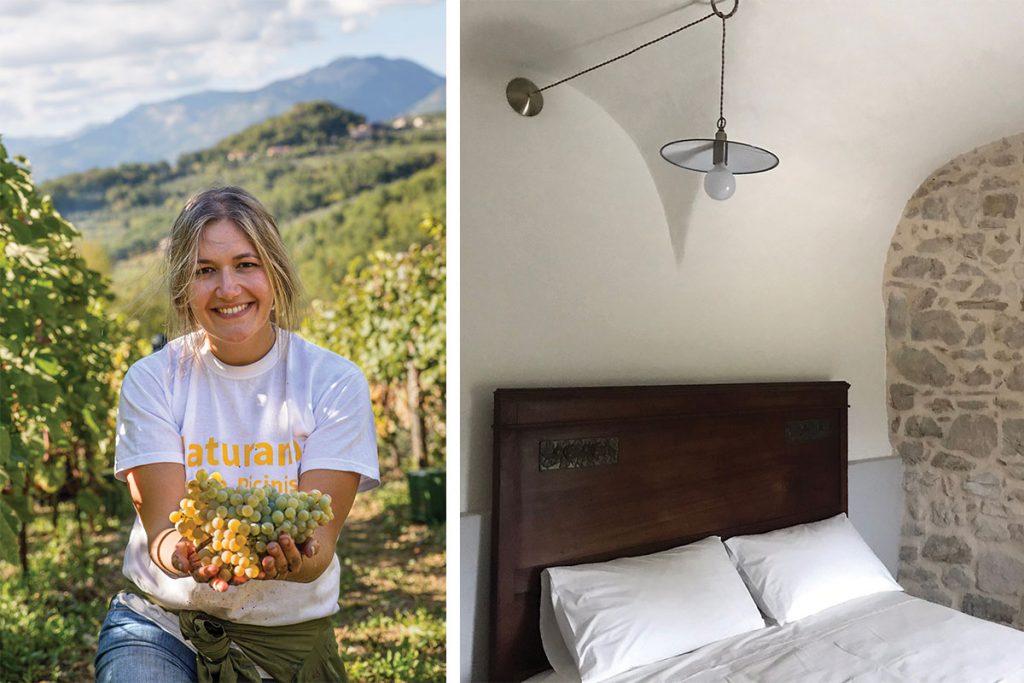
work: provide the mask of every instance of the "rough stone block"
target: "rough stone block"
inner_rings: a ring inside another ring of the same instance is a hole
[[[969,545],[961,539],[954,536],[934,535],[927,538],[921,553],[924,558],[938,562],[942,562],[950,564],[965,564],[971,561],[973,554]]]
[[[993,326],[994,335],[997,341],[1004,344],[1012,349],[1019,349],[1024,347],[1024,321],[1004,316],[1000,316]]]
[[[999,218],[982,218],[977,221],[977,227],[983,230],[990,231],[1005,230],[1008,223],[1005,219]]]
[[[971,579],[963,568],[958,566],[948,568],[943,574],[942,582],[945,586],[957,592],[962,592],[972,587],[971,583]]]
[[[1006,541],[1010,539],[1010,534],[1005,523],[994,519],[978,516],[973,523],[976,538],[983,540],[1001,542]]]
[[[999,499],[1001,491],[1001,480],[999,476],[991,472],[979,472],[981,473],[971,474],[963,485],[963,489],[968,492],[981,497],[993,499]]]
[[[893,272],[894,277],[902,278],[942,280],[946,275],[946,269],[942,262],[936,259],[910,255],[903,258],[901,263]]]
[[[946,199],[941,195],[927,197],[924,201],[922,207],[922,217],[926,220],[932,220],[945,221],[949,217]]]
[[[960,610],[967,614],[983,619],[1004,624],[1009,624],[1013,622],[1018,612],[1018,608],[1005,602],[973,593],[969,593],[964,596]]]
[[[972,233],[961,235],[957,241],[957,251],[965,258],[971,260],[979,260],[985,246],[985,234],[980,233]]]
[[[1013,369],[1005,378],[1005,386],[1009,389],[1015,391],[1024,391],[1024,365],[1018,364]]]
[[[937,357],[929,351],[909,348],[903,348],[896,352],[894,363],[900,374],[912,383],[943,387],[951,385],[954,379],[953,375]]]
[[[919,243],[916,250],[919,253],[939,253],[951,249],[955,243],[953,236],[946,235],[924,240]]]
[[[985,196],[982,201],[982,211],[984,216],[989,217],[1010,219],[1014,218],[1018,202],[1017,194],[1009,193],[994,193]]]
[[[908,410],[913,408],[915,391],[913,386],[901,383],[896,383],[889,386],[890,405],[897,410]]]
[[[964,472],[969,471],[975,468],[975,463],[964,458],[947,452],[940,452],[932,458],[931,462],[932,466],[949,471]]]
[[[986,500],[982,502],[981,510],[984,514],[1005,519],[1009,517],[1009,511],[1006,505]]]
[[[932,511],[931,521],[936,527],[946,528],[952,525],[955,521],[955,512],[952,504],[946,501],[932,501],[931,507]]]
[[[994,190],[1005,189],[1013,186],[1017,184],[999,176],[992,175],[988,175],[981,181],[979,189],[984,192],[988,192]]]
[[[991,300],[963,300],[956,303],[958,309],[965,310],[995,310],[1000,311],[1005,310],[1008,306],[1007,302]],[[959,291],[964,291],[970,286],[971,282],[963,282],[950,280],[950,287]]]
[[[1015,254],[1015,249],[992,249],[987,252],[987,257],[997,264],[1004,264]]]
[[[936,584],[932,583],[923,585],[911,584],[908,583],[907,589],[907,593],[925,600],[951,608],[953,602],[951,597]]]
[[[990,280],[985,280],[975,291],[971,293],[971,297],[975,299],[985,299],[997,297],[1001,294],[1003,288]]]
[[[953,404],[949,399],[943,398],[936,398],[927,406],[934,412],[947,412],[953,409]]]
[[[979,207],[979,201],[976,193],[971,191],[959,191],[953,203],[953,211],[963,229],[968,231],[973,225],[973,221]],[[973,173],[968,176],[974,177]]]
[[[948,345],[954,345],[962,343],[966,336],[952,312],[941,310],[924,310],[916,313],[912,316],[910,326],[912,340],[919,341],[939,340]]]
[[[906,420],[905,427],[905,431],[906,435],[913,438],[942,437],[942,430],[934,420],[930,417],[912,416]]]
[[[983,325],[979,325],[974,328],[965,345],[972,346],[978,346],[984,343],[986,335],[986,329]]]
[[[900,547],[899,556],[899,561],[910,563],[916,561],[918,557],[918,550],[915,546],[904,545]]]
[[[901,528],[901,535],[904,537],[919,537],[925,535],[925,528],[923,524],[909,520],[905,520]]]
[[[986,276],[986,272],[974,265],[967,263],[962,263],[954,270],[954,275],[961,276],[965,276],[965,275],[982,277]]]
[[[1024,595],[1024,561],[1003,553],[985,553],[978,556],[977,582],[979,588],[982,592],[1003,595]]]
[[[906,297],[901,292],[893,291],[888,297],[886,317],[888,334],[893,338],[902,338],[906,333],[908,325],[908,314]]]
[[[932,584],[936,583],[937,579],[936,573],[932,571],[919,566],[915,566],[908,569],[905,573],[901,574],[901,580],[916,583],[920,585]]]
[[[1024,419],[1014,418],[1003,419],[1002,427],[1003,433],[1003,444],[1002,453],[1006,455],[1024,455]]]
[[[903,441],[897,447],[897,452],[903,461],[908,464],[916,464],[921,462],[925,459],[924,446],[920,442],[912,441]]]
[[[952,423],[943,445],[948,449],[965,452],[979,458],[988,456],[997,445],[997,426],[994,419],[985,415],[960,415]]]
[[[915,290],[915,294],[910,299],[911,309],[914,311],[921,311],[930,308],[935,301],[937,296],[937,291],[931,287],[927,287],[922,290]]]
[[[925,521],[927,512],[927,505],[923,498],[916,496],[907,496],[905,501],[907,513],[911,519],[917,522],[921,522]]]

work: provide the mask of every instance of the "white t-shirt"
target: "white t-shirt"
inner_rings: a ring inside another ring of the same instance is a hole
[[[169,462],[184,464],[188,480],[200,469],[220,472],[227,486],[259,486],[269,484],[283,491],[296,490],[300,473],[318,468],[359,473],[361,492],[379,485],[375,427],[367,382],[355,363],[280,329],[274,346],[262,359],[246,366],[230,366],[219,361],[205,344],[196,360],[182,338],[171,341],[160,351],[134,363],[124,377],[118,410],[115,475],[124,481],[128,469],[147,464]],[[145,529],[137,516],[125,554],[122,572],[156,604],[171,610],[192,609],[238,623],[274,626],[298,623],[330,615],[338,610],[340,567],[336,556],[321,576],[309,583],[274,580],[250,581],[221,593],[189,577],[173,580],[150,560]]]

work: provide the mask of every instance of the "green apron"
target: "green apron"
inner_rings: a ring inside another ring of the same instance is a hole
[[[179,615],[181,633],[198,649],[197,670],[200,683],[260,683],[261,679],[256,667],[260,667],[279,683],[346,682],[347,677],[338,651],[330,616],[294,625],[270,627],[249,625],[220,620],[198,611],[182,610]],[[229,647],[233,642],[238,648]]]

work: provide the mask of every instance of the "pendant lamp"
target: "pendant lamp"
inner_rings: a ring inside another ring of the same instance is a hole
[[[770,151],[756,146],[729,140],[726,133],[726,120],[724,116],[724,89],[726,20],[734,16],[738,8],[739,0],[733,0],[732,10],[725,14],[718,7],[719,0],[711,0],[712,12],[697,20],[685,25],[620,55],[541,88],[526,78],[515,78],[506,86],[506,97],[511,107],[522,116],[536,116],[543,108],[544,102],[542,92],[620,59],[713,17],[721,18],[722,26],[719,112],[714,139],[684,139],[666,143],[659,152],[666,161],[682,168],[705,174],[704,189],[709,196],[717,200],[725,200],[732,196],[736,187],[735,175],[759,173],[777,167],[779,158]]]

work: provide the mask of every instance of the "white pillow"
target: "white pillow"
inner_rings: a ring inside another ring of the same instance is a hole
[[[550,587],[550,577],[548,570],[544,570],[541,575],[540,634],[544,651],[550,665],[560,678],[569,681],[579,681],[580,679],[576,663],[565,644],[555,616]]]
[[[600,681],[629,669],[691,651],[717,640],[765,627],[764,622],[718,537],[710,537],[694,543],[647,556],[617,559],[608,562],[547,569],[552,607],[559,630],[583,683]]]
[[[763,534],[733,537],[725,542],[757,604],[766,615],[780,624],[788,623],[817,613],[825,609],[856,598],[881,592],[902,590],[882,563],[862,539],[845,514],[840,515],[818,522],[795,526]]]

